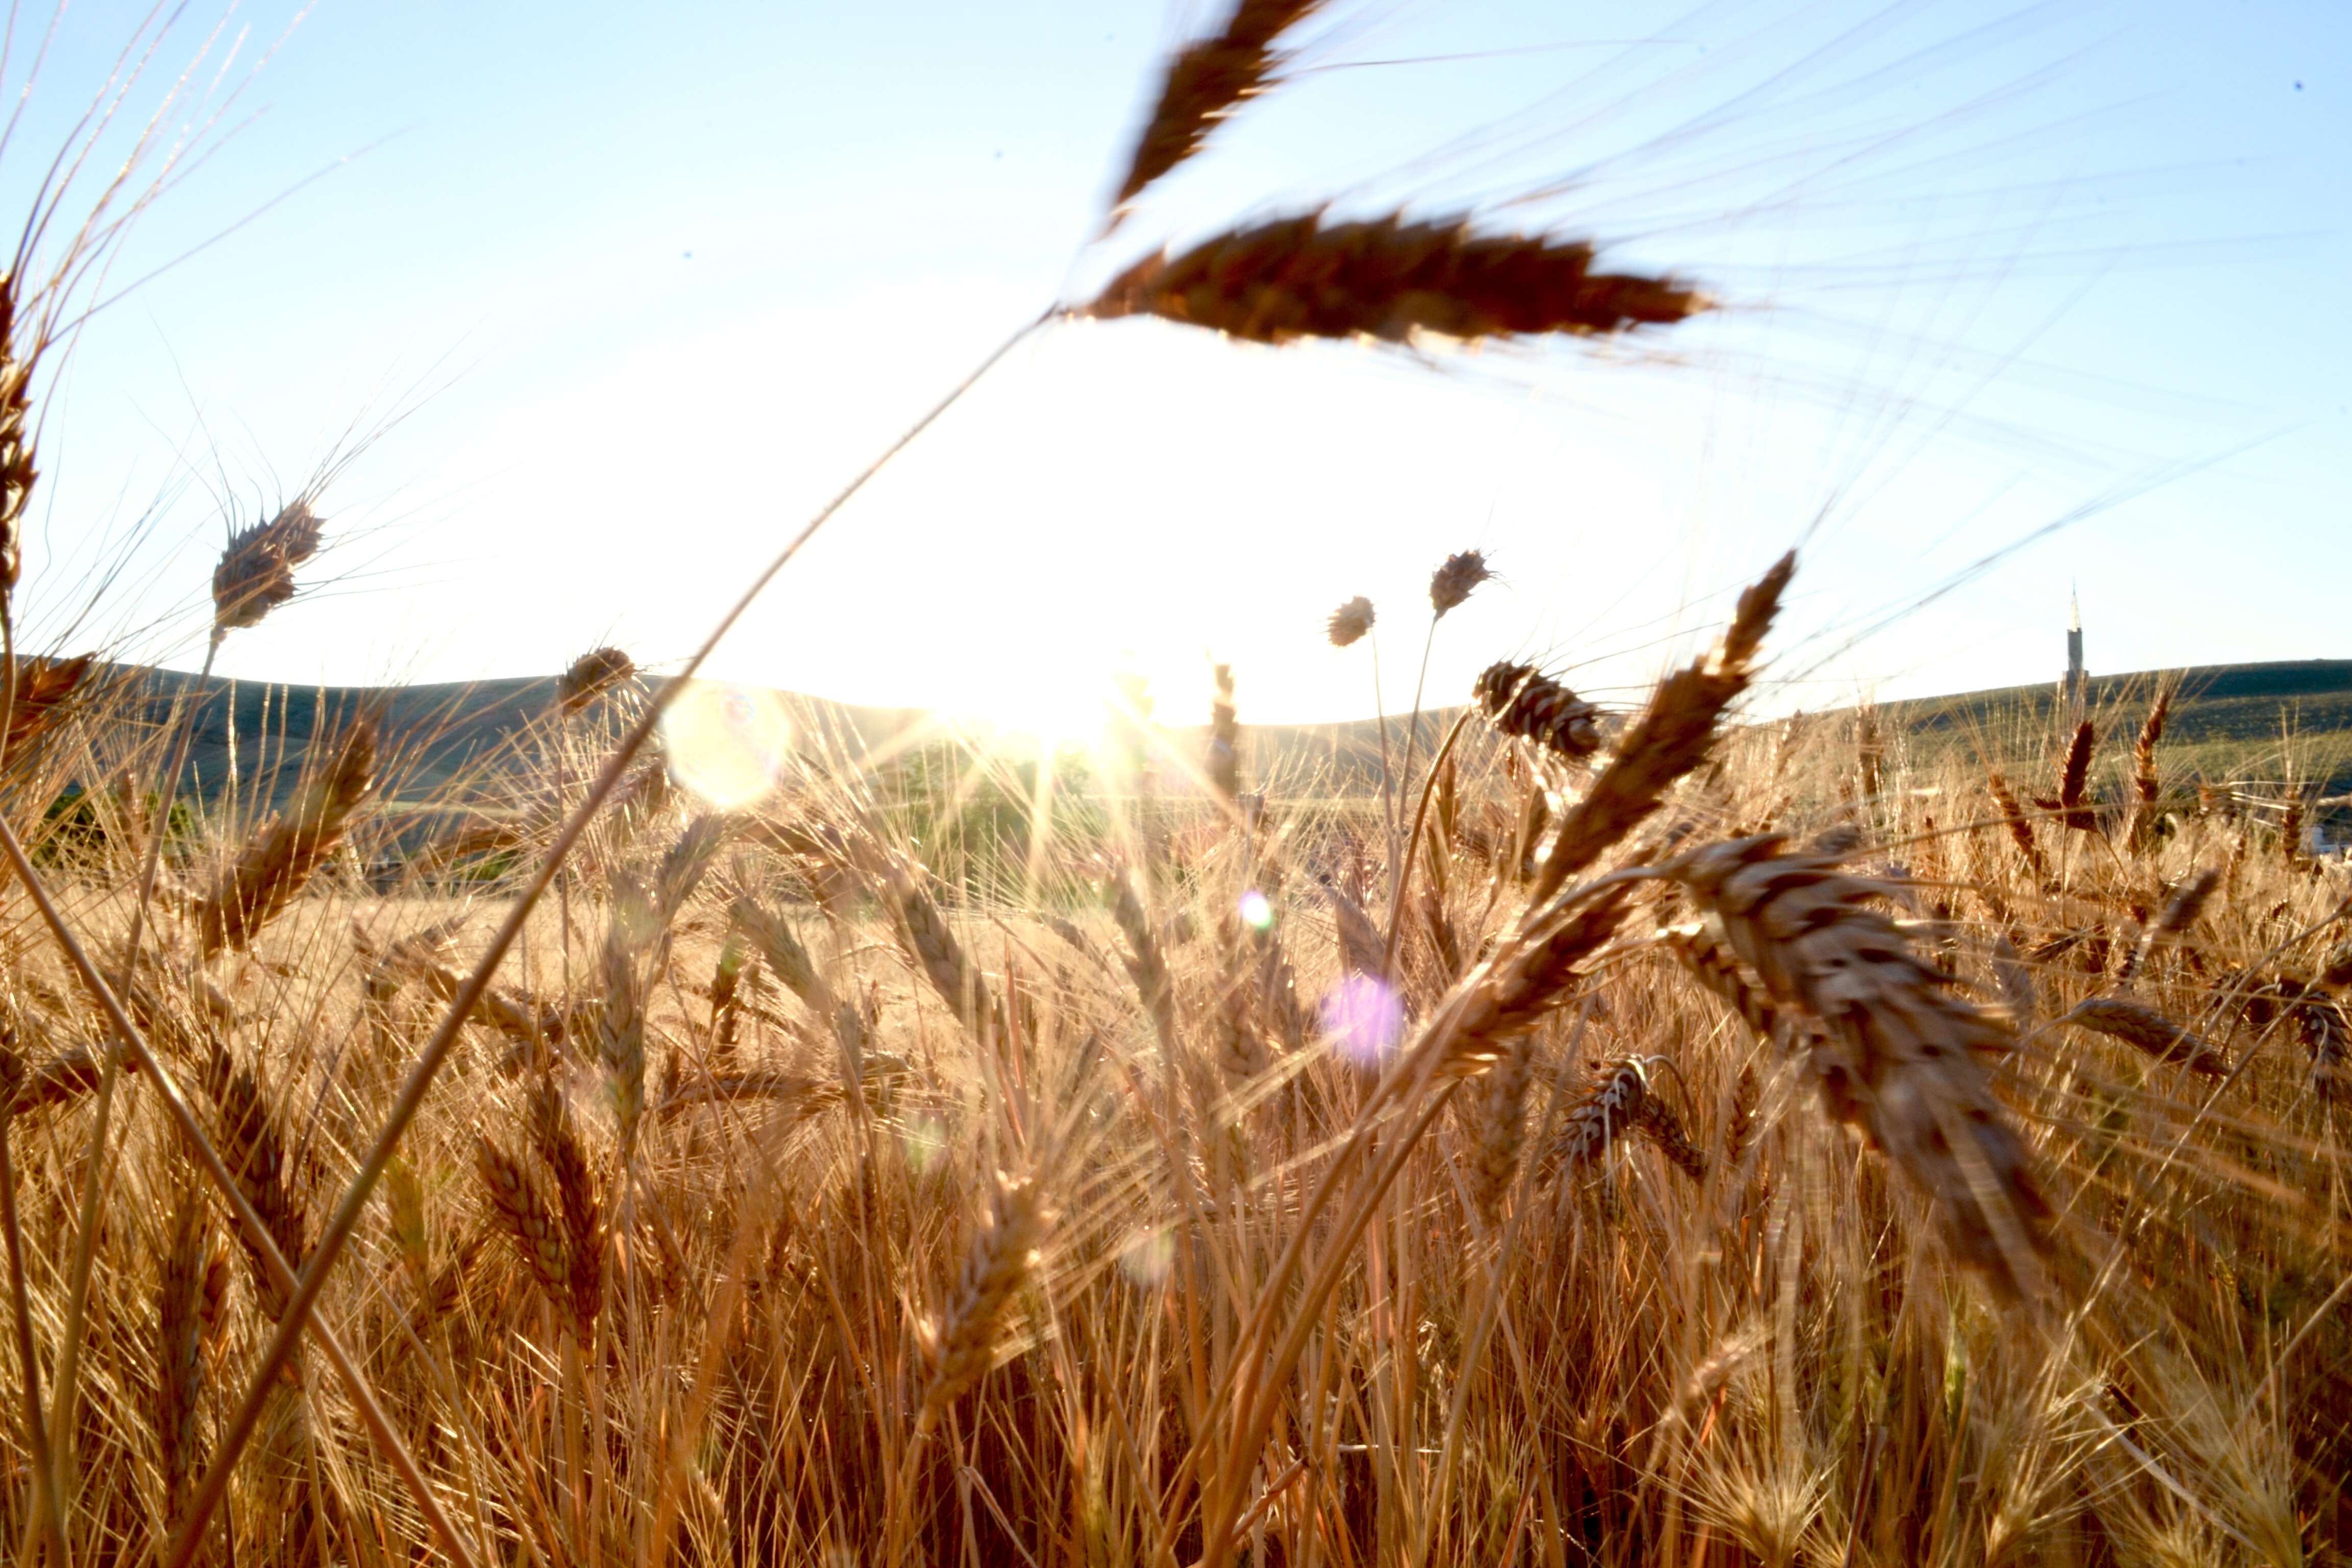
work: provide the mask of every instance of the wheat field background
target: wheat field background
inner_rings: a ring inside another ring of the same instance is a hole
[[[2294,1564],[2340,1562],[2352,1533],[2352,1217],[2344,1134],[2352,1096],[2352,871],[2314,847],[2331,741],[2286,736],[2272,784],[2235,784],[2167,737],[2171,682],[1970,722],[1930,746],[1891,713],[1763,716],[1801,551],[1756,574],[1646,692],[1597,704],[1512,651],[1339,770],[1255,756],[1241,723],[1248,672],[1215,667],[1209,731],[1180,741],[1131,702],[1084,773],[978,743],[882,744],[804,712],[784,745],[722,705],[757,785],[719,800],[671,724],[710,647],[655,679],[613,647],[579,658],[483,756],[426,780],[418,731],[363,707],[315,733],[292,765],[189,784],[202,679],[156,693],[101,658],[16,647],[21,529],[38,480],[36,373],[70,352],[92,272],[181,153],[146,142],[115,184],[47,187],[0,291],[0,627],[8,633],[0,768],[0,1192],[11,1326],[0,1360],[0,1529],[17,1557],[53,1563],[1525,1564]],[[1613,270],[1588,241],[1404,213],[1347,222],[1320,212],[1251,220],[1050,307],[1017,336],[1136,314],[1274,348],[1316,337],[1412,346],[1662,338],[1719,304],[1697,280]],[[1313,0],[1251,0],[1171,55],[1106,223],[1280,82]],[[331,531],[333,469],[230,539],[213,575],[206,659],[303,592]],[[1427,608],[1332,596],[1327,639],[1348,657],[1382,624],[1430,640],[1492,580],[1490,561],[1433,541]],[[745,605],[899,448],[891,447],[749,584]]]

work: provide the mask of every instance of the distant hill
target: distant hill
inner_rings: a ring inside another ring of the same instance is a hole
[[[2218,783],[2231,778],[2279,782],[2286,773],[2290,736],[2297,778],[2333,796],[2352,792],[2352,660],[2312,660],[2190,668],[2179,672],[2181,687],[2172,705],[2164,737],[2168,767],[2195,771]],[[2022,742],[2053,734],[2061,727],[2057,686],[2056,682],[1885,704],[1880,719],[1908,731],[1916,743],[1938,739],[1974,750],[2017,751]],[[2086,711],[2118,750],[2137,731],[2159,678],[2158,671],[2092,678],[2086,684]]]
[[[145,727],[159,743],[175,701],[194,700],[195,720],[187,784],[210,798],[226,779],[232,702],[241,778],[266,781],[273,799],[291,791],[311,750],[362,710],[378,714],[386,738],[384,774],[394,801],[419,805],[443,795],[470,771],[496,765],[550,710],[557,686],[554,676],[394,687],[310,687],[211,679],[198,694],[194,677],[178,671],[122,669],[113,672],[127,722]],[[2352,792],[2352,659],[2202,667],[2184,671],[2166,736],[2170,763],[2217,778],[2279,776],[2282,732],[2294,733],[2303,776],[2336,796]],[[1381,727],[1369,719],[1324,724],[1242,726],[1246,773],[1279,798],[1360,794],[1378,786]],[[2057,692],[2053,684],[1978,691],[1881,705],[1880,722],[1908,731],[1915,745],[2010,752],[2036,748],[2057,728]],[[882,756],[959,733],[922,710],[871,708],[782,692],[794,721]],[[2155,671],[2093,678],[2088,686],[2089,711],[2119,747],[2138,725],[2158,678]],[[1186,763],[1202,753],[1204,728],[1174,726],[1160,732],[1160,787],[1171,794],[1191,793]],[[1424,759],[1459,709],[1424,713],[1417,750]],[[1396,752],[1406,741],[1402,720],[1390,718],[1388,742]]]

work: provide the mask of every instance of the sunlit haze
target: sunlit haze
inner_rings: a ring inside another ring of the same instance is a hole
[[[303,598],[223,651],[225,674],[311,683],[545,674],[602,642],[671,667],[808,515],[1018,326],[1160,243],[1324,204],[1593,238],[1610,261],[1690,279],[1723,308],[1671,333],[1562,347],[1244,346],[1155,321],[1055,324],[1029,338],[832,522],[714,658],[730,679],[888,707],[929,706],[1077,737],[1097,721],[1112,672],[1146,675],[1164,720],[1204,717],[1211,660],[1231,663],[1248,721],[1352,718],[1410,701],[1429,623],[1426,575],[1450,551],[1482,548],[1500,574],[1437,630],[1428,700],[1461,701],[1477,668],[1507,653],[1610,694],[1641,680],[1727,606],[1728,591],[1792,542],[1803,560],[1770,700],[1805,706],[2051,679],[2078,590],[2093,670],[2352,655],[2343,632],[2352,421],[2349,12],[2316,4],[1617,5],[1496,3],[1339,5],[1310,29],[1297,79],[1245,110],[1103,243],[1104,201],[1168,46],[1215,22],[1217,8],[1143,4],[367,6],[329,0],[303,17],[266,5],[234,16],[205,68],[247,28],[220,94],[276,47],[223,123],[236,131],[141,219],[112,277],[119,285],[220,237],[94,318],[43,404],[43,485],[20,613],[41,637],[194,666],[223,517],[269,511],[342,442],[375,437],[324,498],[330,541]],[[16,211],[142,13],[106,4],[69,14],[0,171]],[[142,592],[136,616],[73,625],[93,574],[112,564]],[[1379,606],[1378,646],[1328,647],[1322,617],[1359,593]],[[210,22],[184,23],[156,55],[172,74]]]

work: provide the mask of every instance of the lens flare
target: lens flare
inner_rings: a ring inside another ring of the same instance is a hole
[[[1269,901],[1262,892],[1253,888],[1243,894],[1238,904],[1238,912],[1243,921],[1254,930],[1263,931],[1271,928],[1274,922],[1274,912]]]
[[[1121,1252],[1118,1262],[1121,1272],[1135,1285],[1147,1289],[1158,1287],[1167,1280],[1171,1270],[1174,1250],[1173,1237],[1165,1228],[1144,1231],[1137,1235]]]
[[[719,809],[736,809],[761,803],[779,790],[793,755],[793,729],[779,693],[761,689],[697,681],[678,696],[663,717],[661,730],[665,753],[673,780]]]
[[[1360,1067],[1376,1068],[1381,1064],[1402,1038],[1403,1017],[1402,1002],[1387,985],[1372,976],[1358,974],[1344,978],[1325,995],[1321,1006],[1322,1019],[1335,1049]]]

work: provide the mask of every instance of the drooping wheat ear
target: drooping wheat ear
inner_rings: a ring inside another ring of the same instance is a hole
[[[1151,256],[1132,267],[1076,313],[1101,320],[1148,314],[1255,342],[1279,345],[1304,337],[1407,341],[1424,332],[1464,341],[1523,334],[1612,332],[1639,325],[1674,323],[1708,306],[1704,297],[1668,279],[1593,272],[1593,247],[1582,242],[1477,235],[1464,224],[1411,223],[1398,217],[1325,225],[1319,215],[1269,222],[1218,236],[1179,256]]]
[[[1675,1112],[1666,1101],[1654,1092],[1645,1092],[1636,1110],[1637,1126],[1676,1169],[1695,1183],[1705,1183],[1708,1167],[1705,1154],[1690,1140]]]
[[[1273,48],[1279,37],[1318,7],[1322,0],[1241,0],[1222,33],[1189,46],[1171,61],[1152,113],[1142,131],[1113,205],[1123,211],[1144,189],[1200,152],[1211,133],[1244,101],[1271,89],[1282,61]]]
[[[1571,1170],[1596,1163],[1612,1147],[1619,1137],[1637,1127],[1639,1106],[1648,1097],[1643,1065],[1627,1059],[1609,1067],[1568,1111],[1561,1127],[1546,1151],[1543,1164],[1548,1173],[1556,1169]]]
[[[1496,1219],[1516,1176],[1526,1137],[1526,1103],[1534,1075],[1535,1047],[1532,1035],[1523,1033],[1506,1043],[1489,1071],[1475,1085],[1469,1117],[1472,1144],[1469,1182],[1472,1201],[1480,1216],[1491,1225]]]
[[[959,1281],[933,1342],[930,1375],[919,1414],[919,1430],[930,1431],[951,1405],[979,1383],[993,1363],[1003,1328],[1019,1294],[1036,1274],[1050,1219],[1035,1178],[1010,1178],[999,1173],[988,1215],[968,1247]]]
[[[161,1273],[158,1296],[158,1372],[154,1419],[165,1483],[166,1530],[177,1528],[198,1458],[198,1418],[204,1371],[204,1311],[207,1268],[212,1253],[211,1228],[202,1193],[191,1184],[183,1186],[175,1199]]]
[[[1996,771],[1989,771],[1987,776],[1988,790],[2021,856],[2037,878],[2046,876],[2046,868],[2032,823],[2025,815],[2019,799],[2004,776]]]
[[[2320,991],[2306,989],[2294,1005],[2294,1016],[2300,1036],[2312,1058],[2311,1080],[2314,1095],[2324,1102],[2335,1102],[2352,1097],[2352,1025],[2342,1003]]]
[[[2011,1037],[1954,992],[1920,959],[1877,902],[1893,889],[1847,873],[1827,858],[1783,853],[1783,839],[1769,837],[1709,846],[1677,861],[1675,873],[1694,897],[1721,920],[1730,945],[1777,1004],[1805,1008],[1822,1027],[1820,1047],[1843,1072],[1860,1121],[1906,1177],[1941,1205],[1958,1256],[2011,1289],[2025,1290],[2040,1278],[2036,1256],[2049,1211],[2029,1173],[2025,1150],[2001,1111],[1972,1053],[2009,1049]]]
[[[1667,789],[1706,760],[1720,721],[1749,684],[1753,661],[1778,613],[1780,600],[1793,574],[1797,558],[1791,550],[1740,595],[1723,641],[1713,656],[1667,676],[1655,689],[1646,710],[1620,739],[1610,761],[1582,799],[1564,816],[1538,877],[1537,897],[1547,899],[1661,805]]]
[[[1440,618],[1466,601],[1475,588],[1494,576],[1482,551],[1473,550],[1452,554],[1433,572],[1428,587],[1434,617]]]
[[[297,896],[341,840],[352,818],[373,790],[377,732],[373,721],[363,720],[351,727],[323,775],[314,780],[285,815],[274,818],[258,832],[194,910],[201,952],[207,958],[226,948],[244,948]]]
[[[1160,940],[1144,911],[1131,875],[1122,868],[1113,875],[1106,890],[1113,918],[1126,940],[1127,952],[1121,956],[1140,999],[1165,1047],[1172,1047],[1176,1037],[1173,986]]]
[[[353,948],[370,963],[362,986],[368,999],[380,1004],[390,1000],[409,979],[449,954],[457,936],[472,919],[475,911],[467,909],[400,938],[380,949],[358,917],[352,917]]]
[[[307,1205],[297,1173],[292,1169],[277,1115],[250,1068],[236,1066],[225,1048],[215,1047],[207,1070],[207,1085],[218,1111],[218,1144],[221,1156],[287,1264],[299,1274],[309,1256],[310,1241]],[[267,1317],[274,1321],[282,1315],[288,1300],[250,1237],[239,1226],[238,1237],[247,1251],[254,1288]]]
[[[2153,1008],[2121,999],[2102,997],[2086,999],[2067,1013],[2063,1020],[2123,1041],[2159,1060],[2177,1062],[2205,1076],[2221,1077],[2229,1071],[2229,1062],[2222,1053],[2198,1035]]]
[[[11,767],[22,768],[37,754],[38,743],[80,707],[97,683],[89,679],[97,656],[88,654],[68,659],[19,658],[13,708],[8,710],[5,739],[5,758]],[[5,487],[7,458],[5,440],[5,372],[0,369],[0,487]],[[0,489],[0,512],[5,512],[6,504],[5,489]]]
[[[2208,868],[2193,874],[2175,889],[2154,921],[2147,927],[2117,972],[2117,987],[2128,986],[2147,961],[2158,942],[2182,932],[2197,920],[2205,902],[2221,882],[2219,868]]]
[[[1211,731],[1206,752],[1204,770],[1219,798],[1230,806],[1238,807],[1239,784],[1239,735],[1232,666],[1221,662],[1213,666],[1214,696],[1213,700]]]
[[[1360,640],[1370,631],[1376,620],[1374,606],[1368,598],[1359,595],[1340,605],[1327,620],[1326,636],[1335,647],[1346,647]]]
[[[566,1097],[551,1073],[543,1077],[529,1100],[529,1121],[533,1145],[555,1179],[558,1207],[565,1233],[568,1296],[574,1322],[583,1343],[593,1342],[593,1327],[604,1302],[607,1244],[602,1186],[584,1148]]]
[[[321,521],[306,499],[296,499],[268,521],[231,533],[213,578],[214,636],[216,640],[231,630],[257,626],[272,611],[295,595],[294,570],[312,558],[320,547]]]
[[[512,1241],[549,1304],[565,1324],[575,1322],[570,1284],[570,1262],[563,1236],[541,1184],[530,1164],[520,1155],[502,1147],[478,1128],[477,1168],[489,1196],[494,1219]]]
[[[557,696],[560,710],[569,715],[584,710],[599,697],[634,678],[638,670],[630,656],[618,648],[606,647],[594,649],[572,661],[559,681]]]
[[[1530,666],[1500,660],[1483,670],[1473,686],[1473,698],[1499,731],[1536,742],[1569,760],[1580,760],[1598,751],[1601,741],[1594,721],[1601,710],[1579,698],[1574,691]]]

